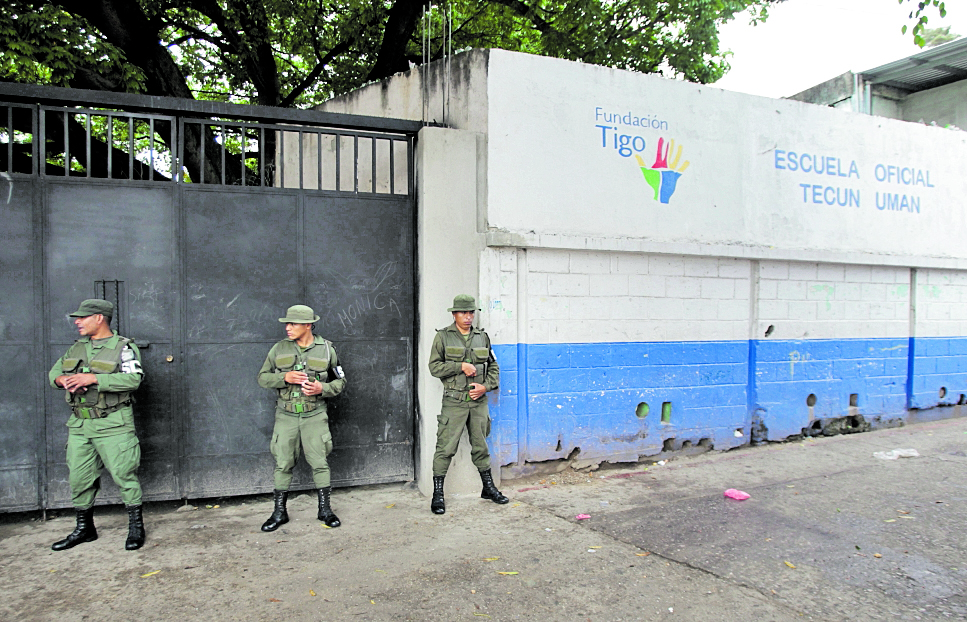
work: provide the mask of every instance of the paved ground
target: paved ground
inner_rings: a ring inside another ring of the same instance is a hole
[[[503,507],[469,496],[448,498],[448,513],[440,518],[428,512],[428,500],[408,485],[336,490],[333,505],[345,525],[329,530],[315,519],[314,497],[299,495],[289,503],[292,522],[270,535],[258,530],[272,508],[268,497],[196,503],[194,511],[171,503],[147,507],[148,544],[140,552],[123,551],[127,517],[118,508],[98,509],[99,540],[56,554],[48,546],[74,528],[72,515],[42,522],[21,516],[0,524],[0,619],[19,620],[481,620],[941,620],[967,619],[967,419],[956,419],[889,430],[707,454],[658,465],[507,481],[501,487],[513,500]],[[917,448],[920,457],[886,461],[872,454],[899,448]],[[739,488],[752,496],[741,503],[722,497],[724,489]]]

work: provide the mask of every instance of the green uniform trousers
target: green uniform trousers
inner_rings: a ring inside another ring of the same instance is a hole
[[[467,428],[471,445],[471,458],[478,471],[488,470],[491,466],[489,452],[486,439],[490,432],[491,425],[486,397],[479,401],[460,401],[455,399],[444,397],[441,413],[438,417],[437,443],[433,461],[433,475],[442,476],[446,474],[452,459],[457,450],[463,429]]]
[[[332,439],[328,424],[328,415],[324,412],[309,416],[298,416],[277,410],[270,450],[276,461],[274,476],[275,490],[288,490],[292,479],[292,472],[301,450],[312,469],[314,482],[317,488],[330,487],[330,469],[327,462],[327,457],[333,450]]]
[[[97,424],[104,424],[106,420],[82,420],[71,417],[66,449],[66,460],[69,471],[69,484],[71,489],[73,506],[78,509],[87,509],[93,505],[99,488],[99,478],[105,466],[119,488],[122,501],[127,506],[142,505],[142,490],[137,474],[141,457],[140,444],[132,425],[119,426],[116,434],[103,435],[104,431],[96,428]],[[127,410],[127,420],[133,416],[129,408],[110,414],[109,418],[123,419],[122,411]]]

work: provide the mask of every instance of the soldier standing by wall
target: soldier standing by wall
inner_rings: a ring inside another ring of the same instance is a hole
[[[505,505],[509,500],[495,487],[492,477],[489,451],[486,440],[491,428],[486,393],[499,387],[499,366],[492,351],[490,339],[484,330],[472,326],[476,309],[474,297],[457,294],[450,309],[455,321],[448,327],[438,330],[431,347],[429,366],[430,374],[441,379],[444,385],[441,413],[438,419],[437,443],[433,463],[434,490],[431,502],[431,511],[436,514],[445,514],[443,487],[446,473],[456,452],[463,429],[467,428],[471,445],[471,457],[480,474],[483,487],[480,497]]]
[[[345,389],[346,381],[331,342],[313,334],[314,323],[320,319],[309,306],[295,305],[288,308],[286,317],[278,319],[284,324],[287,337],[271,348],[258,375],[260,387],[274,389],[278,392],[274,429],[270,449],[276,461],[274,501],[274,511],[260,528],[268,533],[288,522],[286,503],[293,470],[301,448],[313,471],[314,482],[318,489],[318,519],[330,527],[338,527],[342,524],[330,507],[330,471],[326,457],[332,450],[332,439],[328,424],[326,399],[339,395]]]
[[[49,373],[49,381],[54,388],[66,390],[66,400],[73,411],[67,422],[69,430],[66,454],[72,498],[76,514],[76,529],[64,539],[53,544],[52,549],[57,551],[69,549],[81,543],[94,541],[98,538],[93,519],[93,506],[98,489],[101,471],[105,466],[118,486],[129,516],[129,531],[125,544],[126,550],[136,550],[143,546],[145,539],[142,511],[142,491],[137,474],[141,455],[133,419],[133,394],[143,379],[139,350],[132,340],[115,334],[109,326],[115,308],[108,300],[90,299],[82,302],[77,311],[71,314],[81,336],[54,365]]]

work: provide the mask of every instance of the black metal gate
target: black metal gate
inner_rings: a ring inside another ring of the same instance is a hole
[[[142,447],[142,480],[147,500],[246,494],[271,490],[273,462],[267,448],[273,423],[274,397],[254,382],[269,347],[285,335],[278,319],[291,304],[308,303],[322,316],[316,331],[334,342],[350,382],[345,392],[330,405],[330,422],[336,448],[330,460],[334,486],[409,480],[413,477],[414,240],[413,144],[417,123],[329,114],[0,84],[0,288],[0,384],[0,512],[70,505],[64,452],[67,410],[62,393],[47,387],[46,372],[77,335],[68,315],[84,297],[104,297],[117,303],[116,329],[140,344],[146,377],[137,395],[136,420]],[[118,502],[116,490],[106,475],[99,503]],[[310,470],[300,465],[293,487],[311,487]]]

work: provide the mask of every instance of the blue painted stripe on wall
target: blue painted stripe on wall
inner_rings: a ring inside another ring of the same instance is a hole
[[[752,412],[763,421],[770,441],[801,433],[814,418],[840,417],[856,412],[867,417],[902,417],[908,407],[922,408],[959,403],[967,393],[967,337],[919,339],[897,338],[871,339],[570,344],[496,344],[494,350],[502,369],[500,394],[491,397],[492,434],[490,439],[495,462],[501,465],[519,462],[521,453],[527,462],[567,458],[578,447],[580,458],[624,460],[660,452],[665,443],[676,449],[684,442],[697,443],[708,438],[718,450],[747,444]],[[670,421],[661,422],[662,403],[671,403]],[[810,394],[817,399],[811,408],[806,401]],[[855,412],[849,405],[855,393]]]

